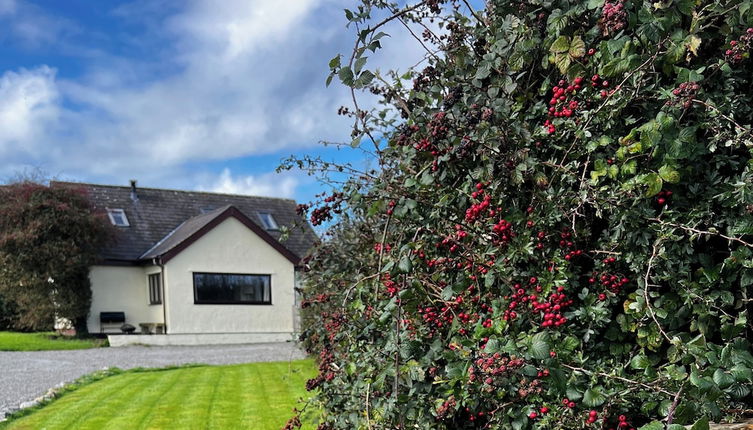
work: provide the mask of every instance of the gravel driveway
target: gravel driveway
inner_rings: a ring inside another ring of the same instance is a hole
[[[7,413],[45,394],[51,388],[63,383],[70,382],[88,373],[110,367],[125,369],[137,367],[161,367],[188,363],[221,364],[232,364],[271,361],[284,361],[306,357],[293,343],[269,343],[267,344],[184,346],[163,346],[159,347],[135,346],[64,351],[12,352],[0,351],[0,420]]]

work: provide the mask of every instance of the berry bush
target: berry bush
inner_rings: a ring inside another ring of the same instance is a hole
[[[304,345],[319,357],[320,375],[308,382],[322,411],[320,429],[614,429],[708,428],[708,422],[734,419],[753,410],[753,160],[753,9],[750,0],[679,0],[640,2],[633,0],[489,0],[481,11],[464,1],[427,0],[415,3],[363,0],[345,16],[357,32],[354,51],[331,61],[332,76],[353,90],[355,105],[340,111],[353,119],[353,146],[372,154],[379,169],[360,173],[348,166],[349,179],[321,203],[301,207],[315,223],[330,222],[330,234],[310,260],[303,293]],[[405,75],[368,70],[366,58],[379,52],[388,23],[405,24],[426,52],[425,61]],[[367,91],[383,102],[373,110],[359,106],[355,96]],[[332,170],[314,160],[291,161],[287,164]]]

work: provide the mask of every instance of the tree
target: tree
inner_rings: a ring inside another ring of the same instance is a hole
[[[95,213],[84,191],[69,187],[54,187],[26,181],[0,187],[0,293],[6,301],[13,305],[17,314],[15,325],[17,329],[39,330],[51,328],[55,317],[71,320],[78,334],[86,333],[86,322],[91,302],[91,290],[88,275],[89,268],[97,259],[98,250],[113,234],[104,214]]]
[[[747,1],[684,0],[654,3],[616,0],[488,1],[484,10],[474,10],[464,1],[428,0],[409,4],[364,0],[344,14],[359,34],[352,53],[332,59],[330,80],[339,79],[357,96],[362,89],[381,96],[385,108],[367,109],[358,105],[340,111],[354,118],[352,146],[373,153],[381,170],[357,173],[337,192],[311,207],[311,222],[317,223],[342,213],[334,222],[337,230],[356,223],[371,233],[354,236],[339,236],[313,258],[305,286],[308,348],[319,353],[320,375],[310,381],[323,410],[321,429],[371,428],[480,429],[678,428],[679,423],[706,429],[708,420],[730,419],[753,406],[753,160],[753,60],[753,9]],[[391,21],[421,30],[411,32],[428,51],[422,67],[403,75],[368,70],[368,59],[390,40],[382,32]],[[287,164],[340,171],[311,159]],[[331,258],[341,242],[354,253],[345,258]]]

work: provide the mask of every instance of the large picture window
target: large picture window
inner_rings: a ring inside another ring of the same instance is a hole
[[[271,275],[265,275],[208,273],[193,273],[195,304],[271,304]]]

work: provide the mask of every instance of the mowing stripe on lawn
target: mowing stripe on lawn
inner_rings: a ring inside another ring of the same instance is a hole
[[[84,430],[113,429],[123,430],[140,429],[275,429],[280,428],[290,416],[299,398],[306,395],[304,379],[315,375],[315,368],[310,360],[287,363],[256,363],[239,365],[190,367],[153,371],[128,371],[80,386],[41,408],[26,415],[0,424],[0,430],[38,429],[57,430],[67,429]]]

